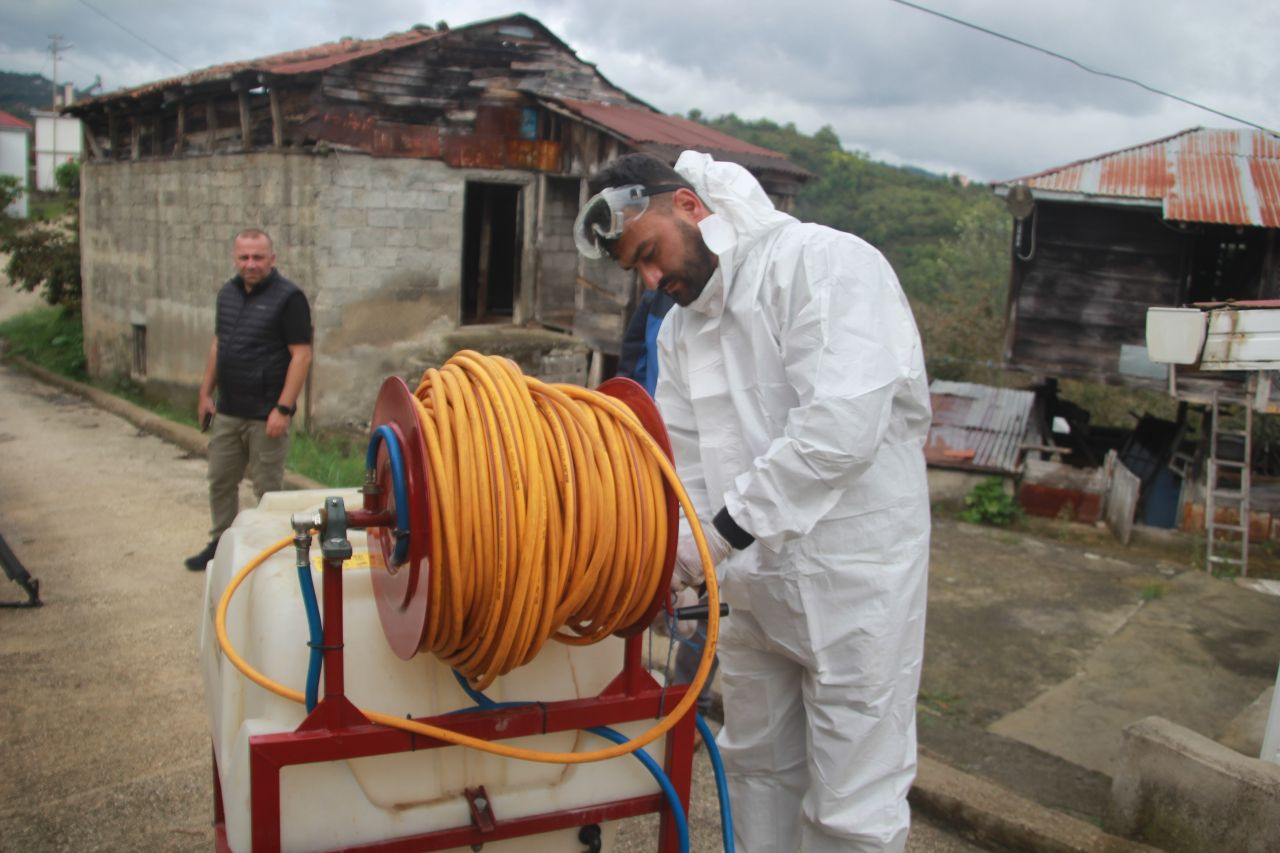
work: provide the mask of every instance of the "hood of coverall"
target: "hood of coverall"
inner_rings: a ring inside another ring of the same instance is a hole
[[[758,181],[747,169],[736,163],[715,160],[709,155],[695,151],[684,151],[675,164],[675,170],[687,180],[712,213],[698,223],[704,243],[719,258],[719,266],[700,295],[688,308],[715,317],[723,310],[726,275],[731,276],[736,267],[735,248],[779,226],[797,221],[792,216],[777,210]]]

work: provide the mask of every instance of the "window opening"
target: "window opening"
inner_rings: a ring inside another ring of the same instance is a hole
[[[147,374],[147,359],[146,326],[142,324],[132,324],[133,336],[133,366],[132,373],[134,378],[143,379]]]

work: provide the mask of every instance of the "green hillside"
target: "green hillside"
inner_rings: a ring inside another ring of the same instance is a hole
[[[999,373],[987,365],[999,359],[1002,341],[1011,226],[1010,217],[985,183],[965,186],[957,179],[873,161],[863,153],[846,151],[830,126],[806,136],[790,124],[783,126],[767,120],[745,121],[732,114],[709,120],[695,110],[688,117],[735,137],[782,153],[815,175],[797,194],[795,214],[802,220],[813,221],[856,234],[879,248],[888,257],[913,305],[924,342],[931,377],[995,382]]]
[[[48,110],[52,108],[53,90],[53,82],[41,74],[0,71],[0,110],[11,114],[31,123],[33,109]],[[86,96],[88,89],[75,92],[77,97]]]

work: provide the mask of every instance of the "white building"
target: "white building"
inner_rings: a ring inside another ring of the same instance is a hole
[[[31,125],[7,113],[0,111],[0,175],[12,175],[18,178],[23,190],[22,195],[4,211],[7,215],[25,219],[28,213],[27,199],[29,165],[29,153]]]
[[[80,120],[74,117],[61,115],[55,112],[34,110],[33,115],[35,119],[36,189],[44,191],[54,191],[58,189],[55,178],[55,170],[65,162],[81,160],[83,139]]]

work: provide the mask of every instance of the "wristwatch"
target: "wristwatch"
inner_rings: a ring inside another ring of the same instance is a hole
[[[293,407],[286,406],[283,404],[278,403],[274,406],[277,411],[284,415],[291,417],[296,413],[297,409],[296,403]]]

